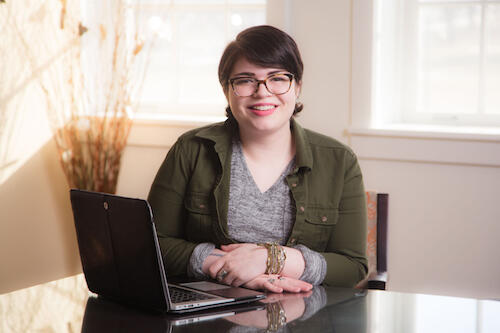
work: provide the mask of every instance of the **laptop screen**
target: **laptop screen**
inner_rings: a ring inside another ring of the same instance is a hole
[[[165,280],[161,256],[158,252],[158,243],[149,205],[145,200],[121,197],[113,195],[77,190],[71,190],[70,194],[82,264],[88,287],[93,292],[105,297],[137,306],[164,311],[168,310]]]

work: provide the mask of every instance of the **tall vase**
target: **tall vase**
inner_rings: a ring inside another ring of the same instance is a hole
[[[110,193],[115,194],[116,190],[121,160],[131,126],[131,119],[124,115],[118,117],[75,117],[63,127],[56,131],[55,138],[59,152],[60,161],[70,188],[76,188],[85,190]]]

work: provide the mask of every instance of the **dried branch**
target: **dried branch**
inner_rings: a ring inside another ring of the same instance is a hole
[[[100,15],[108,19],[103,22],[82,22],[80,15],[78,1],[69,1],[63,0],[61,4],[59,23],[53,26],[53,31],[61,45],[70,45],[73,39],[79,41],[58,61],[53,63],[50,70],[46,71],[40,81],[42,89],[47,98],[47,104],[62,167],[70,187],[110,193],[115,193],[122,154],[125,147],[132,122],[130,116],[134,111],[134,107],[131,103],[131,96],[142,84],[143,80],[137,80],[134,74],[142,72],[135,67],[135,61],[140,52],[146,52],[143,43],[130,36],[130,23],[127,19],[127,7],[124,1],[118,0],[103,2],[101,10],[107,15]]]

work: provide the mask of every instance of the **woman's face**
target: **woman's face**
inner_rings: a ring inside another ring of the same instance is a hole
[[[245,97],[236,95],[230,83],[226,93],[227,99],[233,115],[237,121],[240,129],[248,133],[263,134],[289,130],[289,122],[295,108],[296,100],[300,90],[300,85],[293,80],[289,91],[280,95],[276,95],[269,92],[263,84],[259,84],[256,92],[249,96]],[[264,80],[271,75],[278,73],[289,73],[281,68],[276,68],[262,67],[249,62],[244,58],[240,58],[235,64],[231,73],[230,79],[242,77],[249,77],[258,80]]]

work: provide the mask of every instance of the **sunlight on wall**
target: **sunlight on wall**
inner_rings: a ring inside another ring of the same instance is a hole
[[[44,62],[44,55],[35,47],[31,48],[34,40],[43,39],[40,28],[49,6],[48,1],[40,4],[35,1],[19,1],[1,5],[0,10],[0,51],[0,172],[0,185],[4,183],[26,160],[43,146],[51,136],[47,123],[45,108],[46,104],[36,82],[39,68],[35,68],[33,59],[36,55],[36,63]]]
[[[44,32],[48,15],[59,15],[61,2],[57,0],[49,0],[41,2],[34,0],[0,2],[0,222],[0,294],[6,292],[75,274],[81,271],[68,191],[68,187],[61,169],[47,114],[47,102],[37,82],[38,78],[60,53],[48,51],[47,44],[51,42]]]
[[[40,101],[34,93],[29,91],[35,88],[30,86],[16,96],[9,102],[5,108],[7,119],[4,119],[0,141],[0,186],[13,174],[36,152],[51,139],[52,136],[47,121],[45,111],[39,107]]]

